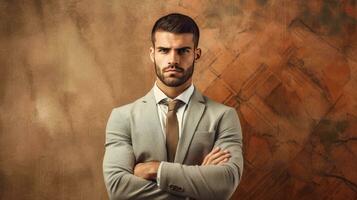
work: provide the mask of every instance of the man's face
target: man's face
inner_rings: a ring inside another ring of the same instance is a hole
[[[177,34],[161,31],[155,32],[155,47],[151,47],[150,51],[150,55],[155,67],[156,74],[158,79],[164,84],[169,87],[177,87],[192,81],[192,76],[194,69],[194,63],[200,56],[200,49],[194,49],[193,34],[189,33]]]

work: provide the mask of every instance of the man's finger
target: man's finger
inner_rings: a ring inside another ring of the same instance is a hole
[[[220,151],[212,155],[208,158],[207,162],[210,163],[216,159],[226,154],[230,154],[229,153],[224,151]]]
[[[209,161],[210,157],[220,151],[220,147],[215,147],[209,154],[205,156],[204,160],[203,165],[206,165]]]
[[[220,165],[227,162],[228,160],[228,158],[223,159],[225,160],[220,161],[217,165]]]
[[[222,161],[227,159],[231,157],[231,155],[227,153],[217,158],[210,163],[215,165],[221,162]]]
[[[220,147],[215,147],[210,153],[206,155],[203,161],[202,165],[208,164],[207,163],[207,162],[210,157],[211,156],[216,153],[220,151]]]

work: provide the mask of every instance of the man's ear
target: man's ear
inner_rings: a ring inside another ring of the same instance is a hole
[[[201,49],[200,48],[196,48],[195,53],[195,61],[199,60],[201,56]]]
[[[155,51],[154,47],[150,47],[150,58],[153,63],[154,63],[154,57]]]

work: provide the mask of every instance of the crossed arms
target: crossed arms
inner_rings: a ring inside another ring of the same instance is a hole
[[[103,162],[103,170],[106,185],[110,199],[185,199],[189,198],[200,199],[228,199],[235,190],[240,180],[243,168],[242,147],[242,136],[239,121],[236,113],[234,109],[228,109],[221,117],[217,129],[217,134],[214,146],[221,149],[214,149],[210,154],[207,154],[201,166],[195,165],[187,165],[176,163],[162,162],[159,185],[152,180],[156,177],[158,163],[153,162],[149,163],[136,163],[131,140],[129,123],[127,115],[119,110],[114,110],[111,115],[108,122],[106,134],[106,150]],[[229,153],[220,150],[228,150]]]

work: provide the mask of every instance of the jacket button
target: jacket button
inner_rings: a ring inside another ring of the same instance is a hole
[[[172,191],[183,192],[184,191],[183,188],[175,185],[169,185],[169,189],[174,190]]]
[[[183,192],[184,191],[182,187],[177,187],[177,191],[179,192]]]

